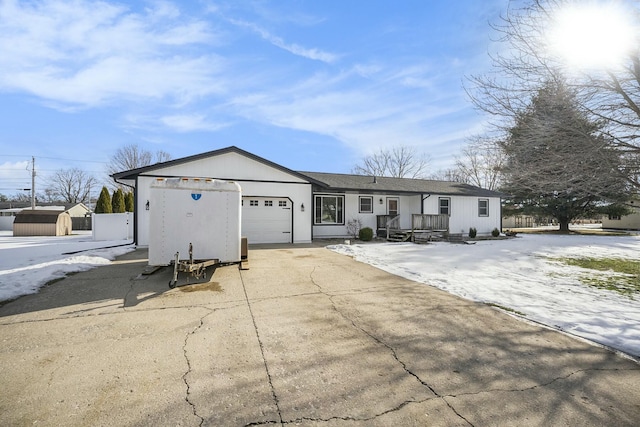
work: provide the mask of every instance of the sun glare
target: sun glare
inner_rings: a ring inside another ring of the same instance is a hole
[[[568,66],[579,68],[614,68],[622,63],[637,39],[630,17],[633,12],[611,3],[593,3],[579,2],[560,10],[554,20],[554,24],[550,32],[549,42],[552,50],[566,62]]]

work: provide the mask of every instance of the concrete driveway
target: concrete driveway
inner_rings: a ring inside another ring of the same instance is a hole
[[[274,249],[253,249],[250,253],[250,271],[241,271],[235,266],[219,268],[207,283],[168,289],[170,273],[167,269],[145,278],[139,276],[146,265],[146,250],[133,251],[110,265],[70,276],[43,289],[39,294],[24,297],[0,307],[0,425],[110,426],[165,425],[190,426],[302,425],[311,426],[461,426],[522,425],[637,426],[640,422],[640,365],[613,353],[541,327],[522,322],[485,305],[466,301],[434,288],[400,278],[319,247],[282,247]]]

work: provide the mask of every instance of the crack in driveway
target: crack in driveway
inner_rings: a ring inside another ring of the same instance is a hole
[[[191,331],[186,334],[182,350],[187,366],[186,372],[182,375],[182,379],[185,384],[186,388],[185,401],[191,406],[194,416],[200,420],[198,425],[202,426],[204,422],[204,418],[198,414],[197,409],[195,403],[191,401],[190,397],[191,391],[191,387],[189,382],[188,377],[192,370],[192,365],[188,355],[187,347],[189,339],[192,336],[199,330],[201,329],[204,324],[204,319],[215,311],[204,307],[197,307],[200,308],[204,308],[209,312],[200,317],[198,325]]]
[[[281,425],[283,422],[282,415],[279,403],[279,400],[274,387],[270,370],[265,356],[263,343],[260,336],[255,318],[247,292],[245,283],[243,275],[241,270],[239,270],[242,284],[247,306],[249,311],[256,336],[259,346],[261,355],[265,369],[267,377],[271,392],[278,415],[279,421]]]
[[[405,372],[416,379],[421,384],[430,390],[437,398],[442,400],[451,410],[455,415],[467,423],[468,425],[472,426],[474,425],[461,414],[446,400],[445,396],[440,395],[436,390],[418,375],[410,370],[406,365],[399,357],[395,349],[391,346],[360,326],[356,324],[356,322],[339,309],[336,305],[334,300],[334,296],[328,293],[317,283],[313,277],[316,267],[314,267],[310,274],[310,279],[314,286],[316,286],[322,294],[326,296],[330,301],[334,310],[342,317],[350,323],[356,329],[360,331],[382,346],[386,348],[391,352],[392,356],[401,366]],[[413,402],[405,402],[397,407],[376,416],[376,417],[395,411],[399,410],[407,404]]]

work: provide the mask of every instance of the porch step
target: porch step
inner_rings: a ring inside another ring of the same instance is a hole
[[[408,241],[411,237],[412,232],[408,231],[398,231],[391,233],[387,239],[387,241],[394,242],[404,242]]]
[[[414,232],[413,235],[412,241],[415,243],[420,244],[425,244],[431,242],[433,237],[432,235],[433,233],[429,231],[422,231],[418,232]]]

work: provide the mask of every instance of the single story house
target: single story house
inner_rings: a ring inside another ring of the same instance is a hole
[[[151,183],[158,178],[185,177],[197,177],[227,180],[239,183],[242,191],[242,235],[247,237],[250,243],[307,243],[316,238],[349,237],[348,225],[351,220],[359,220],[362,226],[377,230],[393,219],[401,229],[412,229],[412,215],[439,215],[448,217],[448,230],[452,233],[467,233],[470,227],[476,228],[479,235],[488,234],[495,228],[501,229],[501,193],[459,183],[443,181],[295,171],[235,147],[221,149],[113,174],[112,178],[118,183],[134,188],[135,209],[134,216],[134,240],[138,246],[149,245],[149,211],[154,208],[150,200]]]
[[[16,215],[13,224],[13,236],[59,236],[70,235],[72,232],[72,221],[68,211],[35,209],[24,209]]]

